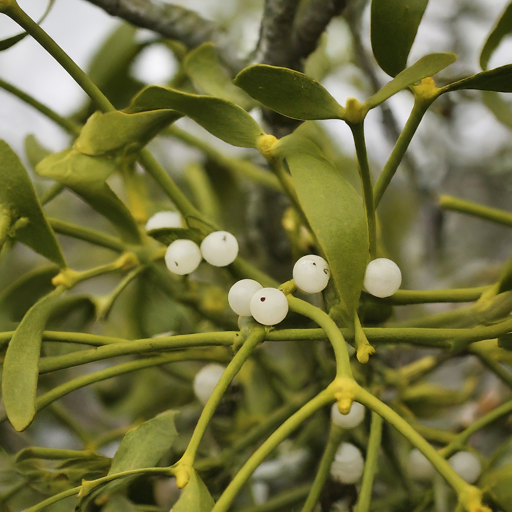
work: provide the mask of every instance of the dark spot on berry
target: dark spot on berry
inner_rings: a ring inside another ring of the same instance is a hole
[[[324,268],[323,271],[327,276],[329,272],[328,269]]]
[[[176,266],[178,266],[178,262],[174,261],[176,262],[174,262]]]
[[[225,234],[223,237],[223,241],[226,242],[227,238]]]
[[[315,266],[316,266],[316,263],[314,262],[311,263]]]
[[[262,302],[264,302],[266,299],[266,297],[261,297],[260,300]]]

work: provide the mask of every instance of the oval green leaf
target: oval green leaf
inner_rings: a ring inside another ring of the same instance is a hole
[[[364,276],[369,256],[369,247],[367,226],[362,199],[353,187],[331,163],[324,159],[318,147],[309,141],[292,135],[281,139],[276,155],[285,157],[293,179],[301,206],[330,266],[332,277],[340,298],[341,311],[346,324],[352,325],[363,284]]]
[[[503,99],[502,99],[498,93],[487,91],[482,91],[482,96],[483,102],[491,111],[495,115],[496,119],[504,125],[511,129],[512,129],[512,109],[510,105]]]
[[[457,55],[453,53],[435,53],[423,57],[414,64],[398,74],[395,78],[386,84],[375,94],[368,99],[365,103],[365,108],[369,110],[376,107],[395,94],[402,90],[427,77],[432,76],[457,60]]]
[[[126,112],[133,113],[164,109],[173,109],[189,117],[215,136],[224,141],[234,146],[252,148],[257,148],[257,141],[264,133],[255,120],[241,107],[223,99],[186,93],[172,89],[156,86],[149,86],[141,91],[133,100]]]
[[[74,145],[77,150],[86,155],[95,156],[118,152],[136,152],[143,147],[165,127],[182,117],[181,113],[168,109],[130,114],[119,111],[104,113],[96,112],[87,121]]]
[[[393,77],[406,68],[409,54],[414,41],[425,10],[429,0],[372,0],[371,7],[371,41],[373,53],[380,67],[388,74]]]
[[[482,49],[480,57],[480,64],[483,70],[487,70],[488,64],[491,57],[495,50],[506,36],[512,33],[512,1],[506,8],[495,26],[488,37]]]
[[[184,68],[186,73],[199,88],[203,92],[208,95],[214,96],[234,103],[247,110],[255,107],[257,103],[248,95],[233,84],[229,75],[220,62],[216,52],[215,45],[209,41],[189,52],[183,62]]]
[[[443,87],[442,93],[458,90],[472,89],[476,90],[500,92],[512,92],[512,64],[502,66],[491,70],[482,72],[468,77]]]
[[[0,207],[9,211],[12,225],[17,221],[24,218],[28,220],[15,230],[14,235],[19,241],[28,246],[38,253],[47,258],[61,267],[66,267],[65,260],[54,233],[49,225],[38,199],[31,181],[25,169],[17,156],[4,141],[0,141]]]
[[[211,512],[215,504],[215,503],[206,486],[202,481],[195,470],[191,469],[192,473],[189,481],[183,490],[179,499],[172,507],[172,512]]]
[[[300,120],[343,119],[345,110],[321,84],[302,73],[285,68],[266,65],[254,65],[246,68],[237,75],[233,82],[254,98],[269,108],[287,117]]]
[[[40,176],[53,179],[63,184],[79,196],[96,211],[108,219],[116,228],[121,238],[127,243],[140,243],[141,239],[136,222],[127,207],[111,189],[105,181],[113,172],[116,167],[115,159],[104,157],[93,157],[84,154],[75,149],[68,149],[63,152],[51,155],[46,158],[37,165],[36,171]]]
[[[38,377],[38,367],[40,356],[42,336],[47,322],[51,314],[59,302],[59,297],[65,288],[59,287],[38,301],[27,313],[19,325],[8,346],[3,367],[2,382],[2,390],[4,405],[8,419],[17,431],[23,431],[31,424],[36,412],[36,397]]]
[[[183,228],[161,228],[148,231],[147,234],[160,242],[165,245],[168,245],[178,239],[186,239],[194,241],[195,243],[199,243],[203,240],[204,236],[202,236],[200,231],[191,229]]]

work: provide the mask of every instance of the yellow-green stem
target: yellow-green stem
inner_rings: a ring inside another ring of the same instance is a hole
[[[364,126],[363,121],[353,124],[349,124],[353,135],[360,175],[367,221],[370,251],[370,258],[373,259],[377,257],[376,235],[377,231],[376,227],[375,208],[374,204],[373,185],[368,160],[364,134]]]

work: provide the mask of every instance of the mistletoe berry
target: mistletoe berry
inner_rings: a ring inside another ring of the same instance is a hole
[[[280,323],[287,315],[289,307],[286,297],[281,291],[275,288],[262,288],[254,294],[250,302],[250,312],[256,321],[264,325],[271,326]]]
[[[408,467],[410,472],[413,477],[419,480],[428,480],[434,477],[435,473],[435,469],[429,460],[415,447],[409,454]]]
[[[364,419],[366,409],[363,405],[357,402],[353,402],[350,410],[348,414],[344,414],[340,413],[337,403],[334,403],[331,409],[331,421],[336,425],[345,429],[349,429],[354,428],[360,424]]]
[[[181,215],[177,212],[171,211],[163,211],[157,213],[150,218],[147,222],[145,226],[145,230],[147,231],[164,228],[179,228],[183,227]]]
[[[353,444],[344,442],[340,446],[337,451],[330,471],[333,478],[338,481],[345,484],[353,484],[357,482],[362,475],[364,467],[364,459],[359,449],[355,446]]]
[[[207,402],[225,370],[225,367],[218,364],[210,364],[203,367],[196,375],[193,382],[193,389],[196,396],[203,405]]]
[[[237,240],[231,233],[224,231],[218,231],[212,233],[205,237],[201,244],[201,251],[204,259],[213,266],[222,267],[226,266],[232,263],[237,257],[239,248]]]
[[[321,257],[316,255],[308,255],[299,259],[295,264],[293,270],[293,278],[298,288],[308,293],[317,293],[323,291],[327,286],[330,276],[330,271],[328,263]]]
[[[366,270],[364,281],[364,286],[370,294],[380,298],[388,297],[394,294],[399,288],[401,284],[402,278],[401,272],[398,266],[391,260],[384,258],[377,258],[369,263]]]
[[[169,270],[173,273],[180,275],[186,275],[191,273],[196,270],[200,263],[202,258],[200,249],[193,241],[184,239],[178,239],[170,244],[165,254],[165,262]]]
[[[243,279],[234,284],[230,289],[228,295],[228,301],[231,308],[234,312],[240,316],[251,316],[250,303],[252,298],[255,293],[263,288],[261,284],[254,280],[250,279]]]
[[[462,479],[471,484],[477,480],[481,472],[481,465],[479,459],[473,454],[467,451],[461,451],[449,458],[449,463]]]

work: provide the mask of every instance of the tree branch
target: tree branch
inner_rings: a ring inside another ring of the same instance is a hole
[[[179,6],[165,3],[158,0],[85,0],[102,9],[112,16],[118,17],[138,27],[151,30],[165,37],[179,41],[189,48],[195,48],[205,42],[211,41],[217,44],[219,48],[219,54],[225,63],[234,70],[238,70],[242,67],[239,60],[236,56],[233,45],[229,44],[226,34],[218,29],[214,22],[205,19],[195,12]]]

